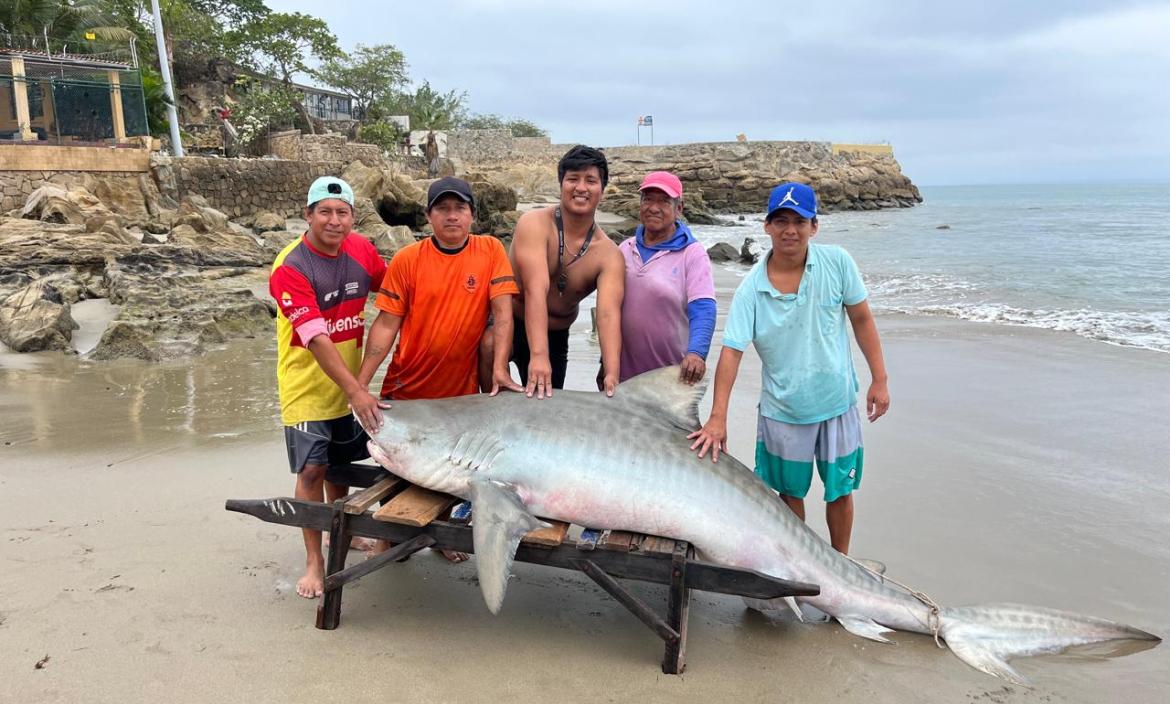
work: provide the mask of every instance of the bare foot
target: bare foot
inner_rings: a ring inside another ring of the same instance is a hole
[[[352,537],[349,548],[371,553],[376,550],[377,546],[380,541],[374,539],[362,537]]]
[[[440,550],[441,554],[444,558],[453,563],[460,563],[470,558],[469,554],[451,550]]]
[[[350,549],[355,549],[367,552],[373,550],[375,545],[375,539],[353,536],[350,542]],[[330,544],[330,537],[329,533],[323,533],[323,547],[328,548]]]
[[[297,582],[296,589],[297,594],[303,598],[312,599],[322,596],[323,592],[323,578],[324,566],[320,561],[308,566],[305,575]]]
[[[373,544],[367,551],[367,559],[383,553],[390,549],[394,544],[389,541],[381,539],[373,540]]]

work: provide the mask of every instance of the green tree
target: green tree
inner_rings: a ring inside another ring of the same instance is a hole
[[[53,42],[69,43],[73,51],[86,49],[85,35],[92,32],[99,39],[109,41],[128,41],[135,36],[132,30],[120,23],[104,0],[0,0],[0,32],[10,35],[12,43],[22,43],[39,40],[42,45],[46,37]]]
[[[398,153],[404,134],[397,124],[383,121],[376,121],[361,124],[357,141],[378,146],[385,152]]]
[[[537,125],[533,122],[522,118],[516,118],[508,121],[507,125],[514,137],[548,137],[547,131]]]
[[[154,136],[161,136],[168,133],[169,126],[167,108],[172,104],[166,95],[161,75],[158,71],[149,66],[143,66],[141,70],[142,87],[149,133]]]
[[[469,115],[461,121],[458,127],[464,129],[509,129],[513,137],[547,137],[547,132],[530,120],[519,118],[506,119],[497,114],[487,113]]]
[[[471,114],[457,126],[463,129],[473,129],[477,130],[490,129],[505,129],[507,125],[506,121],[498,114],[487,113]]]
[[[342,54],[335,36],[323,20],[300,13],[270,13],[228,34],[238,39],[239,45],[256,59],[261,69],[279,78],[288,89],[292,90],[292,76],[297,73],[312,74],[310,60],[326,61],[339,58]],[[301,100],[297,100],[295,107],[311,133],[315,133],[315,128]]]
[[[321,81],[347,94],[352,98],[356,113],[364,121],[374,121],[386,116],[377,109],[400,92],[408,83],[406,60],[402,52],[390,44],[377,45],[368,47],[358,44],[354,52],[326,60],[316,75]]]
[[[403,93],[393,97],[381,108],[386,115],[402,114],[410,116],[411,129],[444,130],[453,128],[466,120],[466,92],[449,91],[444,93],[435,90],[427,80],[412,93]]]

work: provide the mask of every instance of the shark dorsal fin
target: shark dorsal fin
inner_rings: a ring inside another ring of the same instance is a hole
[[[708,383],[708,375],[694,385],[690,385],[680,380],[680,366],[672,365],[640,374],[621,384],[616,392],[615,397],[682,430],[692,431],[702,427],[698,415],[698,405],[706,391]]]

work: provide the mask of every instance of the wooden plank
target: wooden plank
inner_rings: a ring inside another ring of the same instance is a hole
[[[630,532],[606,530],[597,546],[601,549],[622,552],[629,552],[637,549],[635,542],[636,534]]]
[[[641,544],[641,551],[649,553],[658,553],[673,554],[675,550],[676,544],[675,540],[658,536],[647,535]]]
[[[593,562],[587,559],[578,559],[574,561],[576,567],[582,571],[646,625],[668,644],[673,645],[678,643],[680,639],[679,633],[673,629],[660,617],[640,600]]]
[[[363,513],[370,507],[390,494],[402,480],[396,477],[388,477],[367,488],[353,494],[346,500],[344,508],[345,513],[353,515]]]
[[[688,559],[693,555],[693,549],[684,541],[675,541],[675,547],[672,553],[672,568],[666,620],[667,625],[679,634],[678,640],[666,644],[662,666],[663,672],[667,674],[682,674],[686,665],[686,640],[688,627],[691,590],[685,586]]]
[[[330,541],[326,569],[326,576],[344,571],[350,542],[349,520],[351,516],[342,510],[342,502],[338,501],[331,515]],[[333,589],[325,591],[317,609],[316,628],[326,630],[332,630],[339,627],[342,595],[342,588],[339,584]]]
[[[413,484],[382,507],[372,517],[377,520],[419,527],[428,525],[444,511],[453,505],[458,499],[451,495],[435,492]]]
[[[569,528],[569,524],[564,522],[547,519],[540,519],[552,524],[547,528],[542,527],[529,532],[522,537],[522,542],[534,545],[552,547],[560,546],[565,539]]]
[[[404,560],[414,553],[435,544],[434,538],[424,534],[416,537],[404,543],[399,544],[386,551],[354,565],[329,575],[325,580],[324,587],[327,593],[354,581],[392,562]]]
[[[686,586],[692,589],[764,599],[786,596],[814,596],[820,593],[816,585],[771,577],[751,570],[729,567],[688,559],[685,580]],[[438,520],[423,528],[375,520],[370,513],[350,516],[349,528],[351,535],[384,539],[394,543],[405,542],[422,533],[435,537],[437,548],[474,553],[471,528]],[[247,514],[270,523],[322,530],[330,530],[333,508],[320,502],[279,497],[270,499],[226,500],[226,510]],[[639,552],[631,553],[597,549],[589,558],[611,576],[663,584],[671,583],[671,557],[663,554]],[[520,562],[575,569],[572,561],[581,558],[581,551],[572,544],[551,548],[520,544],[515,559]]]

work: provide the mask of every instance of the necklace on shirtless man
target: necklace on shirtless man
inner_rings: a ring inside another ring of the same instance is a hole
[[[567,268],[584,256],[591,242],[596,226],[596,221],[591,224],[580,249],[567,264],[563,261],[565,245],[565,235],[561,210],[558,206],[553,212],[558,234],[558,275],[556,281],[557,294],[562,297],[567,286]]]

